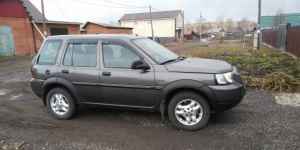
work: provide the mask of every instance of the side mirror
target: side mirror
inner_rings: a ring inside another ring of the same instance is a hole
[[[150,69],[150,66],[148,64],[141,60],[136,60],[138,61],[133,62],[131,68],[134,69],[139,69],[146,70]]]

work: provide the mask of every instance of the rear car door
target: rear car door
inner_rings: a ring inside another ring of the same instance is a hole
[[[158,91],[156,88],[154,80],[154,69],[152,68],[148,70],[137,70],[131,69],[132,63],[138,60],[142,60],[143,59],[136,49],[129,45],[127,42],[119,40],[104,40],[102,44],[102,48],[101,53],[102,57],[101,64],[100,83],[102,86],[101,98],[99,102],[118,106],[133,107],[152,108],[156,104]]]
[[[89,101],[93,101],[97,100],[100,90],[97,86],[97,84],[99,77],[99,49],[98,40],[69,40],[65,49],[65,50],[59,71],[59,76],[64,79],[72,83],[75,88],[81,102]]]
[[[63,44],[63,41],[61,40],[57,40],[52,39],[54,40],[47,40],[43,45],[38,56],[36,58],[36,63],[37,64],[33,65],[32,71],[35,76],[35,78],[40,80],[43,81],[44,81],[52,77],[55,77],[57,74],[57,59],[59,55],[59,53]]]

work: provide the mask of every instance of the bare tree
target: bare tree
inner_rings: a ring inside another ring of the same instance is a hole
[[[235,27],[235,23],[232,19],[228,18],[230,19],[226,19],[226,21],[224,23],[224,27],[225,31],[232,31]]]
[[[224,23],[225,25],[224,17],[220,16],[219,16],[216,21],[216,23],[218,27],[219,28],[224,29]]]
[[[243,18],[243,19],[237,22],[237,27],[242,31],[245,33],[247,33],[251,31],[255,28],[256,24],[255,22],[251,21],[246,18]]]

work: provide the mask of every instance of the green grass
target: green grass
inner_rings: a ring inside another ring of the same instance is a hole
[[[2,60],[6,58],[5,56],[1,56],[0,54],[0,60]]]

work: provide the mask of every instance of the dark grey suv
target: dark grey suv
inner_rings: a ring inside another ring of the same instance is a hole
[[[196,130],[204,127],[208,123],[211,113],[225,111],[237,105],[242,99],[245,93],[244,87],[239,74],[236,68],[226,62],[217,60],[180,57],[159,44],[147,38],[125,35],[71,35],[67,36],[56,36],[48,37],[42,46],[40,51],[35,58],[31,69],[32,75],[31,86],[35,94],[41,98],[48,109],[51,115],[58,119],[69,119],[74,116],[77,109],[80,104],[87,104],[121,108],[140,109],[161,112],[163,118],[168,117],[172,124],[179,129],[192,130]]]

